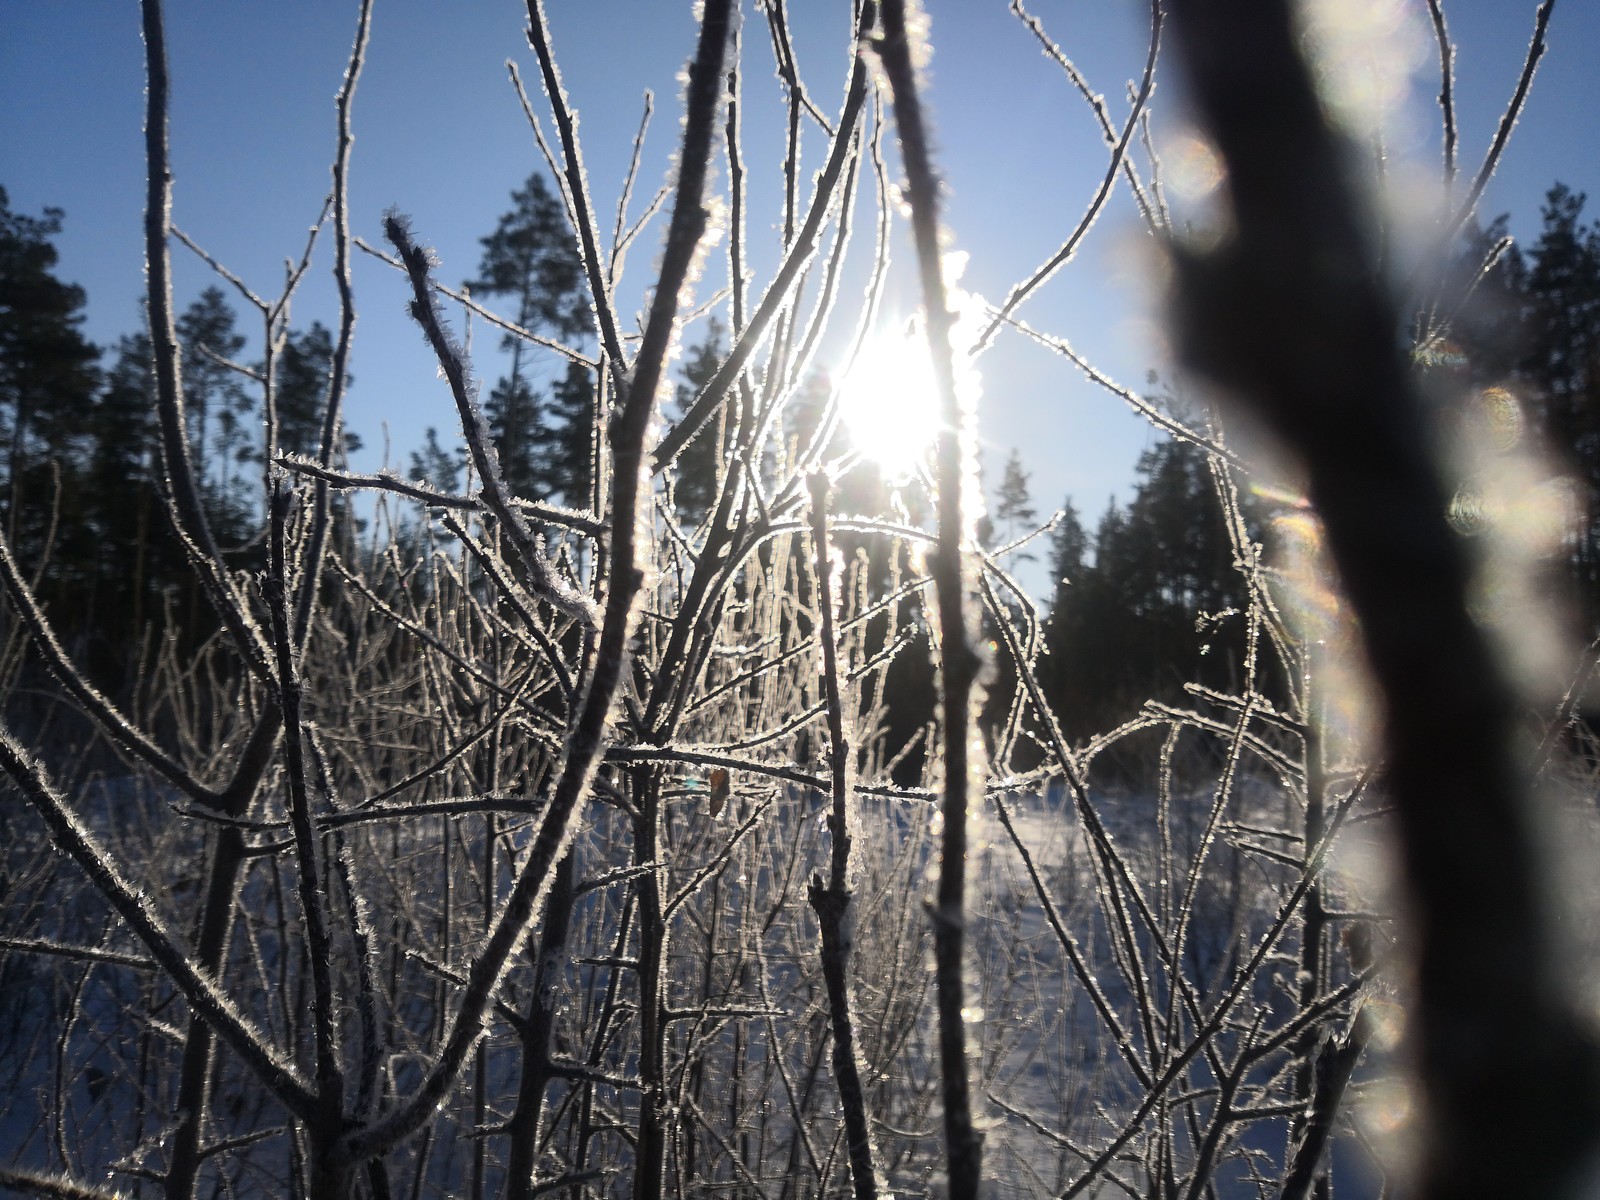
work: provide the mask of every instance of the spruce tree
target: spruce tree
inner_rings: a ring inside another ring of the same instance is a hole
[[[590,506],[595,450],[595,375],[592,369],[569,360],[561,377],[552,381],[546,408],[548,427],[551,432],[541,441],[548,481],[545,491],[552,496],[558,496],[571,506],[582,508]]]
[[[322,402],[326,395],[332,354],[332,341],[328,330],[318,321],[305,332],[291,331],[286,338],[276,364],[274,401],[277,421],[277,446],[280,453],[315,455],[320,445]]]
[[[495,443],[502,478],[513,494],[543,498],[549,493],[552,480],[549,447],[545,439],[549,418],[545,400],[520,373],[515,371],[500,378],[484,400],[483,407]]]
[[[1043,676],[1058,717],[1069,736],[1082,737],[1101,732],[1134,715],[1146,699],[1182,702],[1184,683],[1196,681],[1224,688],[1238,685],[1244,653],[1242,622],[1237,614],[1246,600],[1204,452],[1189,442],[1165,438],[1148,448],[1137,463],[1134,496],[1125,507],[1112,500],[1097,525],[1090,556],[1089,540],[1070,503],[1053,536],[1051,566],[1055,583],[1045,635],[1049,655]]]
[[[1069,497],[1063,501],[1062,508],[1051,535],[1051,552],[1050,565],[1053,593],[1058,596],[1062,588],[1074,585],[1084,568],[1088,539],[1076,508]]]

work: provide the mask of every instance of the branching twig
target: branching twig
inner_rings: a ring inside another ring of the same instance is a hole
[[[571,842],[571,817],[586,793],[601,754],[627,650],[642,573],[637,560],[643,446],[683,288],[706,225],[703,195],[730,20],[730,0],[707,0],[697,54],[690,68],[689,98],[676,202],[646,336],[635,364],[625,402],[612,431],[614,462],[611,538],[605,612],[582,705],[569,734],[548,811],[523,866],[470,971],[441,1052],[418,1089],[391,1112],[342,1139],[348,1156],[357,1161],[380,1155],[418,1128],[454,1083],[482,1032],[482,1016],[497,994],[513,954],[522,944],[549,884],[551,870]],[[426,288],[418,289],[417,306],[432,311]],[[418,261],[412,280],[425,279],[425,265]],[[460,365],[454,353],[443,353],[441,363]],[[464,397],[464,377],[451,384]],[[432,336],[442,336],[435,321]]]
[[[173,307],[169,244],[172,181],[169,152],[168,76],[161,0],[141,0],[147,76],[145,134],[147,173],[145,244],[148,322],[164,470],[164,488],[174,528],[210,602],[248,667],[262,680],[270,680],[269,651],[261,631],[252,620],[227,571],[210,526],[190,458]]]
[[[434,297],[428,254],[413,241],[407,222],[392,210],[385,218],[385,234],[397,250],[410,278],[414,295],[409,309],[437,356],[456,403],[473,463],[481,480],[485,502],[504,525],[524,570],[526,583],[534,595],[586,625],[592,626],[596,618],[591,603],[560,580],[545,560],[531,527],[517,508],[503,480],[492,436],[477,400],[477,387],[462,349],[444,325]]]
[[[148,899],[124,877],[104,848],[81,823],[38,766],[4,729],[0,729],[0,765],[44,820],[54,846],[70,857],[145,945],[156,962],[202,1018],[207,1021],[283,1105],[302,1119],[312,1119],[316,1105],[315,1093],[299,1073],[238,1010],[212,977],[197,969],[187,950],[152,907]]]

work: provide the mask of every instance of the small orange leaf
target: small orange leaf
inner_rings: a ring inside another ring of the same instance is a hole
[[[712,818],[716,818],[720,814],[730,795],[730,777],[727,769],[717,768],[711,771],[709,779],[710,785],[709,811]]]

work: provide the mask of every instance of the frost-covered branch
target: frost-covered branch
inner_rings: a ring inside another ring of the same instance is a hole
[[[485,501],[507,530],[533,594],[585,625],[594,625],[595,615],[592,603],[561,580],[546,561],[534,532],[514,503],[503,478],[489,425],[478,404],[477,387],[463,349],[445,327],[432,291],[430,255],[413,241],[407,220],[392,211],[384,218],[385,235],[397,249],[412,285],[413,295],[409,308],[439,360],[443,374],[452,392],[473,462],[482,484]]]
[[[86,828],[49,781],[40,765],[4,730],[0,728],[0,765],[46,823],[53,845],[70,857],[145,945],[152,956],[200,1017],[207,1022],[285,1107],[305,1120],[315,1111],[316,1097],[312,1088],[261,1031],[250,1025],[214,978],[197,967],[187,949],[155,911],[145,893],[128,880],[99,841]]]

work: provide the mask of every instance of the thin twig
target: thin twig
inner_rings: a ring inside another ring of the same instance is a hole
[[[982,768],[973,755],[974,688],[980,662],[971,642],[966,597],[970,579],[965,560],[967,529],[963,491],[969,476],[967,462],[972,453],[970,423],[957,394],[952,336],[953,326],[940,252],[939,183],[933,165],[920,101],[904,0],[885,0],[882,36],[872,42],[891,87],[907,186],[928,345],[939,396],[939,431],[936,447],[937,560],[932,564],[939,625],[944,785],[940,865],[933,919],[940,1050],[949,1194],[955,1200],[975,1200],[981,1188],[983,1137],[973,1122],[966,1047],[963,948],[968,806],[973,778]]]
[[[468,448],[482,485],[485,502],[506,529],[524,572],[524,581],[534,595],[588,627],[596,620],[592,603],[561,580],[545,560],[534,533],[513,500],[503,478],[491,432],[477,399],[477,386],[462,348],[445,326],[434,297],[428,253],[414,242],[407,221],[392,211],[384,219],[385,234],[397,250],[412,284],[411,316],[418,322],[436,355],[457,407]]]

